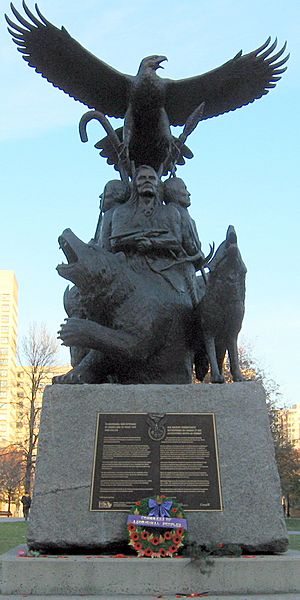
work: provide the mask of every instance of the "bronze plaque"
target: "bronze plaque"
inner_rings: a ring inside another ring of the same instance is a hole
[[[161,494],[175,498],[184,505],[185,511],[223,511],[222,503],[215,419],[213,413],[148,413],[99,413],[96,434],[90,511],[125,511],[135,502],[145,497]]]

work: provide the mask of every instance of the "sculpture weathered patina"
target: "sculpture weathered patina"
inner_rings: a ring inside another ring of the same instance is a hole
[[[244,379],[239,367],[237,340],[238,334],[241,328],[244,314],[246,268],[242,260],[237,244],[237,237],[234,229],[231,225],[227,231],[226,239],[218,248],[212,260],[208,263],[209,273],[207,277],[204,294],[196,309],[196,329],[200,337],[200,349],[204,341],[211,371],[211,381],[216,384],[225,382],[222,371],[226,350],[229,354],[230,371],[234,381],[243,381]],[[203,359],[201,353],[196,352],[195,359],[195,372],[198,379],[203,380],[204,375],[203,368]]]
[[[237,338],[244,314],[245,280],[246,269],[238,249],[234,228],[229,226],[226,238],[213,257],[214,245],[205,258],[195,224],[189,215],[190,195],[183,180],[176,176],[176,168],[194,155],[184,143],[200,121],[237,109],[261,97],[274,87],[286,68],[285,45],[275,54],[277,41],[271,44],[270,38],[259,48],[245,55],[241,52],[220,67],[202,75],[176,81],[160,78],[156,72],[167,58],[160,54],[142,59],[136,76],[123,74],[89,53],[63,29],[58,29],[43,16],[37,6],[35,16],[23,2],[26,19],[10,4],[17,23],[6,17],[12,37],[28,64],[55,86],[92,109],[83,115],[79,127],[81,141],[87,141],[87,125],[91,119],[98,119],[107,134],[96,145],[103,157],[120,172],[121,181],[107,183],[94,238],[87,245],[67,229],[58,239],[69,263],[57,266],[59,274],[75,285],[65,291],[64,302],[68,318],[61,326],[58,338],[71,349],[72,371],[54,379],[54,383],[188,383],[192,381],[193,364],[201,381],[211,366],[211,382],[223,383],[222,365],[227,349],[230,357],[231,373],[235,382],[243,379],[238,363]],[[124,118],[123,127],[114,130],[107,117]],[[171,134],[170,125],[185,126],[178,138]],[[162,180],[170,171],[170,179]]]
[[[58,29],[43,16],[36,5],[37,16],[31,12],[23,0],[23,7],[28,19],[24,18],[11,3],[11,10],[19,23],[15,23],[6,15],[9,31],[27,63],[49,81],[75,99],[110,117],[119,117],[124,119],[122,139],[127,156],[135,165],[148,164],[158,170],[175,144],[175,155],[177,144],[170,132],[170,125],[184,125],[197,108],[204,102],[202,120],[214,117],[248,104],[268,93],[269,89],[274,87],[284,71],[288,56],[282,57],[286,47],[286,43],[276,54],[272,54],[277,44],[276,40],[270,45],[270,38],[256,50],[244,55],[240,52],[233,58],[220,67],[204,74],[177,81],[158,77],[156,72],[167,58],[162,55],[155,55],[144,58],[141,62],[136,76],[121,73],[90,53],[71,37],[64,27]],[[105,146],[104,154],[111,158],[110,148]]]
[[[165,205],[162,201],[161,183],[155,171],[150,166],[142,166],[136,171],[130,200],[114,209],[111,223],[110,250],[100,246],[83,244],[70,230],[65,231],[59,239],[60,245],[68,260],[68,264],[57,266],[59,274],[74,283],[79,291],[79,296],[72,309],[76,317],[71,317],[61,326],[60,337],[65,345],[91,348],[91,352],[68,373],[55,379],[55,383],[75,383],[112,381],[120,383],[187,383],[191,382],[194,350],[193,335],[194,311],[200,299],[199,287],[193,261],[207,262],[201,250],[192,256],[188,254],[184,236],[185,232],[180,214],[174,204]],[[77,318],[80,313],[85,318]]]

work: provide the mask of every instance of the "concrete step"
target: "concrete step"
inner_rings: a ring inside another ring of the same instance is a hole
[[[2,575],[1,600],[6,596],[27,595],[40,598],[91,597],[120,599],[131,598],[138,599],[157,598],[161,595],[170,599],[179,595],[190,596],[208,591],[210,599],[216,597],[240,597],[244,600],[253,596],[259,598],[269,594],[269,600],[271,595],[290,594],[293,599],[300,598],[300,552],[290,551],[282,555],[262,555],[234,558],[216,557],[209,571],[204,573],[199,563],[186,558],[174,559],[141,559],[133,557],[123,558],[71,555],[56,557],[51,556],[27,557],[18,556],[19,547],[2,556]]]

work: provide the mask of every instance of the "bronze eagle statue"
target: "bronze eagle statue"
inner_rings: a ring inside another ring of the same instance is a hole
[[[240,52],[222,66],[203,74],[179,80],[173,80],[159,77],[156,72],[167,58],[161,54],[143,58],[135,76],[121,73],[89,52],[72,37],[63,26],[60,30],[46,19],[35,3],[36,15],[32,13],[23,0],[23,8],[27,18],[23,17],[11,3],[11,11],[18,22],[14,22],[6,15],[8,30],[26,62],[51,83],[75,99],[107,116],[124,119],[123,131],[119,131],[128,157],[135,165],[148,164],[157,170],[176,145],[176,139],[171,135],[170,126],[183,125],[200,104],[204,107],[201,119],[208,119],[236,109],[248,104],[268,93],[269,89],[274,87],[284,71],[289,55],[284,56],[286,44],[274,54],[277,40],[271,43],[271,37],[257,49],[247,54]],[[109,144],[106,137],[97,144],[110,163],[116,163],[116,158],[110,154]],[[177,157],[179,164],[184,164],[184,156],[191,157],[192,153],[184,145]]]

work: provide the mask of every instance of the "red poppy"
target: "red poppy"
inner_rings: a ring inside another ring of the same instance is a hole
[[[184,528],[178,528],[176,531],[177,535],[179,536],[183,536],[184,534]]]
[[[165,557],[166,555],[166,550],[164,548],[160,548],[159,553],[159,554],[161,557]]]
[[[138,533],[134,533],[130,535],[130,539],[135,542],[139,540],[139,535]]]
[[[141,550],[142,548],[142,544],[139,542],[138,542],[134,545],[134,549],[137,551]]]
[[[140,503],[142,502],[139,501],[135,502],[136,507],[137,506],[140,506],[142,504]]]
[[[141,539],[143,540],[147,540],[149,536],[149,533],[146,531],[142,531],[141,534]]]
[[[146,548],[144,552],[144,556],[151,557],[152,555],[152,550],[150,548]]]
[[[154,545],[158,545],[160,542],[159,538],[155,537],[153,537],[151,541],[152,544]]]
[[[172,537],[172,535],[170,531],[167,531],[164,535],[164,539],[166,540],[170,540]]]
[[[178,510],[175,506],[173,509],[172,507],[172,512],[176,513],[177,511],[178,513]]]
[[[129,532],[133,532],[136,531],[136,526],[134,524],[130,523],[129,525],[128,523],[128,530]]]
[[[181,541],[181,537],[175,534],[172,539],[173,539],[173,541],[175,544],[179,544]]]
[[[169,552],[173,553],[178,551],[178,548],[176,546],[172,545],[168,550]]]

